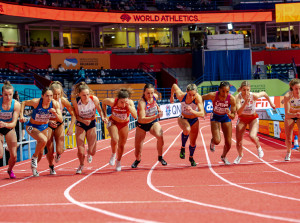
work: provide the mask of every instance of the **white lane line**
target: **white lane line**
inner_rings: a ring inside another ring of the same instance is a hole
[[[113,217],[117,218],[134,222],[148,223],[152,223],[156,221],[151,221],[143,219],[140,219],[123,215],[119,214],[113,212],[98,208],[92,207],[87,205],[82,202],[76,200],[70,195],[70,191],[77,185],[86,179],[93,174],[109,165],[107,164],[103,166],[102,166],[76,182],[67,188],[64,192],[64,196],[72,203],[83,208],[84,208],[103,214]],[[156,138],[154,137],[151,138],[143,144],[146,144]],[[122,155],[124,156],[128,154],[133,151],[135,150],[133,149]],[[178,125],[170,127],[168,129],[163,132],[167,132],[170,129],[175,127]]]
[[[278,220],[292,222],[297,222],[299,223],[300,221],[299,219],[296,219],[281,217],[270,215],[262,214],[255,212],[246,211],[232,208],[228,208],[223,206],[213,205],[196,201],[191,200],[179,197],[176,196],[162,191],[158,189],[152,184],[151,179],[153,171],[158,164],[158,162],[156,162],[151,169],[148,174],[147,179],[147,183],[150,188],[158,193],[159,193],[168,197],[185,202],[207,207],[229,211],[242,214],[265,218]],[[168,151],[180,135],[181,134],[179,134],[168,148],[164,153],[164,154],[168,152]],[[209,158],[207,159],[208,163],[210,167],[211,170],[211,164]],[[203,138],[203,135],[201,131],[202,127],[200,130],[202,139],[204,142]],[[204,143],[206,155],[207,154],[206,147]],[[208,126],[203,126],[206,127]]]
[[[200,130],[200,132],[202,140],[204,146],[204,150],[208,164],[209,170],[216,176],[223,181],[233,186],[238,187],[242,189],[248,190],[250,191],[259,193],[280,198],[287,199],[295,201],[300,201],[300,199],[292,197],[280,195],[268,192],[263,191],[250,188],[248,188],[232,182],[224,178],[214,171],[214,170],[211,165],[210,158],[209,158],[205,142],[202,131],[202,129],[207,127],[209,126],[203,126]],[[248,151],[252,154],[259,159],[257,155],[248,150],[246,151]],[[260,160],[266,163],[268,163],[261,159]],[[236,141],[232,139],[232,140],[236,142]],[[243,147],[246,149],[244,146]],[[272,166],[271,164],[270,166]]]
[[[291,173],[287,172],[272,165],[268,162],[263,159],[258,158],[258,156],[254,153],[248,149],[244,146],[243,147],[244,149],[256,157],[264,163],[273,169],[274,169],[287,175],[294,177],[298,179],[300,179],[300,176],[295,175]],[[232,137],[232,142],[233,140],[236,144],[236,139],[235,141]]]
[[[101,205],[104,204],[145,204],[166,203],[182,203],[182,201],[86,201],[80,203],[94,205],[99,204]],[[69,203],[41,203],[39,204],[12,204],[0,205],[0,208],[11,207],[32,207],[53,206],[68,206],[75,205],[77,204]]]

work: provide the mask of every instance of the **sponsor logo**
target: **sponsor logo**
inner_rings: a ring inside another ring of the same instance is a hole
[[[68,57],[64,60],[64,64],[68,67],[71,66],[75,67],[78,63],[78,60],[75,58]]]
[[[171,114],[171,110],[170,105],[167,105],[166,108],[166,115],[168,118]]]
[[[131,19],[131,17],[127,14],[125,13],[121,15],[120,18],[122,21],[122,22],[127,21],[128,23]]]

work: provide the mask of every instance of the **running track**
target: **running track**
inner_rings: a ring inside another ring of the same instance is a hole
[[[30,164],[29,160],[18,163],[14,169],[18,179],[12,180],[8,179],[5,166],[0,168],[0,222],[281,222],[300,222],[300,153],[293,151],[290,163],[282,161],[286,153],[284,143],[264,136],[259,139],[266,155],[261,161],[256,155],[256,150],[248,137],[246,132],[244,143],[244,157],[239,165],[224,166],[221,162],[220,158],[224,141],[216,149],[215,153],[209,152],[209,145],[211,137],[210,128],[208,119],[200,121],[200,128],[195,155],[197,167],[190,167],[187,157],[184,161],[179,158],[180,138],[180,130],[175,119],[160,121],[164,130],[165,144],[165,158],[169,165],[164,167],[157,161],[156,142],[148,132],[146,137],[142,156],[142,161],[137,169],[131,169],[130,165],[134,160],[134,130],[130,131],[122,162],[122,172],[116,172],[114,168],[107,164],[111,153],[108,139],[98,142],[98,149],[91,164],[86,164],[83,174],[75,176],[75,171],[78,166],[78,162],[75,149],[67,150],[56,167],[57,176],[50,176],[46,159],[42,159],[38,167],[41,176],[36,178],[31,176]],[[231,150],[228,155],[229,162],[233,162],[237,155],[234,134]]]

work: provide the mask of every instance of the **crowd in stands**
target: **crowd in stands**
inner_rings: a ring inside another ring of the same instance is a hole
[[[106,11],[114,10],[119,11],[154,11],[158,10],[163,11],[197,11],[216,10],[216,4],[210,0],[194,0],[190,1],[178,0],[161,0],[157,1],[127,0],[80,0],[82,1],[65,0],[61,1],[57,0],[10,0],[22,4],[31,4],[50,7],[76,8],[87,9],[94,9]]]

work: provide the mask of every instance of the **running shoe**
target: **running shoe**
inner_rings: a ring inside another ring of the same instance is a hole
[[[185,159],[185,148],[181,148],[180,153],[180,157],[181,159]]]
[[[55,162],[58,163],[60,161],[61,155],[62,154],[57,154],[56,152],[55,158]]]
[[[11,171],[7,171],[8,175],[9,175],[10,179],[15,179],[16,177],[12,170]]]
[[[91,163],[92,161],[92,157],[93,159],[92,155],[88,154],[87,157],[87,163]]]
[[[116,161],[116,171],[121,171],[122,167],[121,169],[121,162],[120,161]]]
[[[261,158],[264,156],[264,153],[261,147],[260,147],[257,149],[258,153],[258,157]]]
[[[31,170],[32,168],[32,172],[34,177],[38,177],[39,175],[38,171],[37,170],[37,169],[32,167]]]
[[[167,162],[161,157],[159,157],[158,161],[161,162],[162,165],[165,166],[167,165]]]
[[[81,174],[83,170],[84,166],[83,165],[79,165],[78,169],[76,170],[76,174]]]
[[[211,141],[210,146],[210,150],[211,152],[215,152],[215,146]]]
[[[290,161],[291,152],[289,153],[287,153],[285,159],[285,161]]]
[[[138,164],[142,161],[135,160],[133,164],[130,166],[133,168],[137,168]]]
[[[196,166],[197,164],[193,158],[194,157],[189,157],[189,160],[191,164],[191,166]]]
[[[54,168],[54,165],[50,166],[49,167],[50,171],[50,175],[56,175],[56,172]]]
[[[109,163],[112,167],[113,165],[114,167],[116,158],[116,153],[112,153]]]
[[[242,156],[238,156],[234,161],[233,163],[235,164],[239,164],[242,158]]]
[[[39,158],[32,156],[31,163],[31,167],[36,169],[37,167],[37,159]]]
[[[226,165],[230,165],[231,164],[227,159],[226,157],[221,157],[221,159],[224,163]]]

